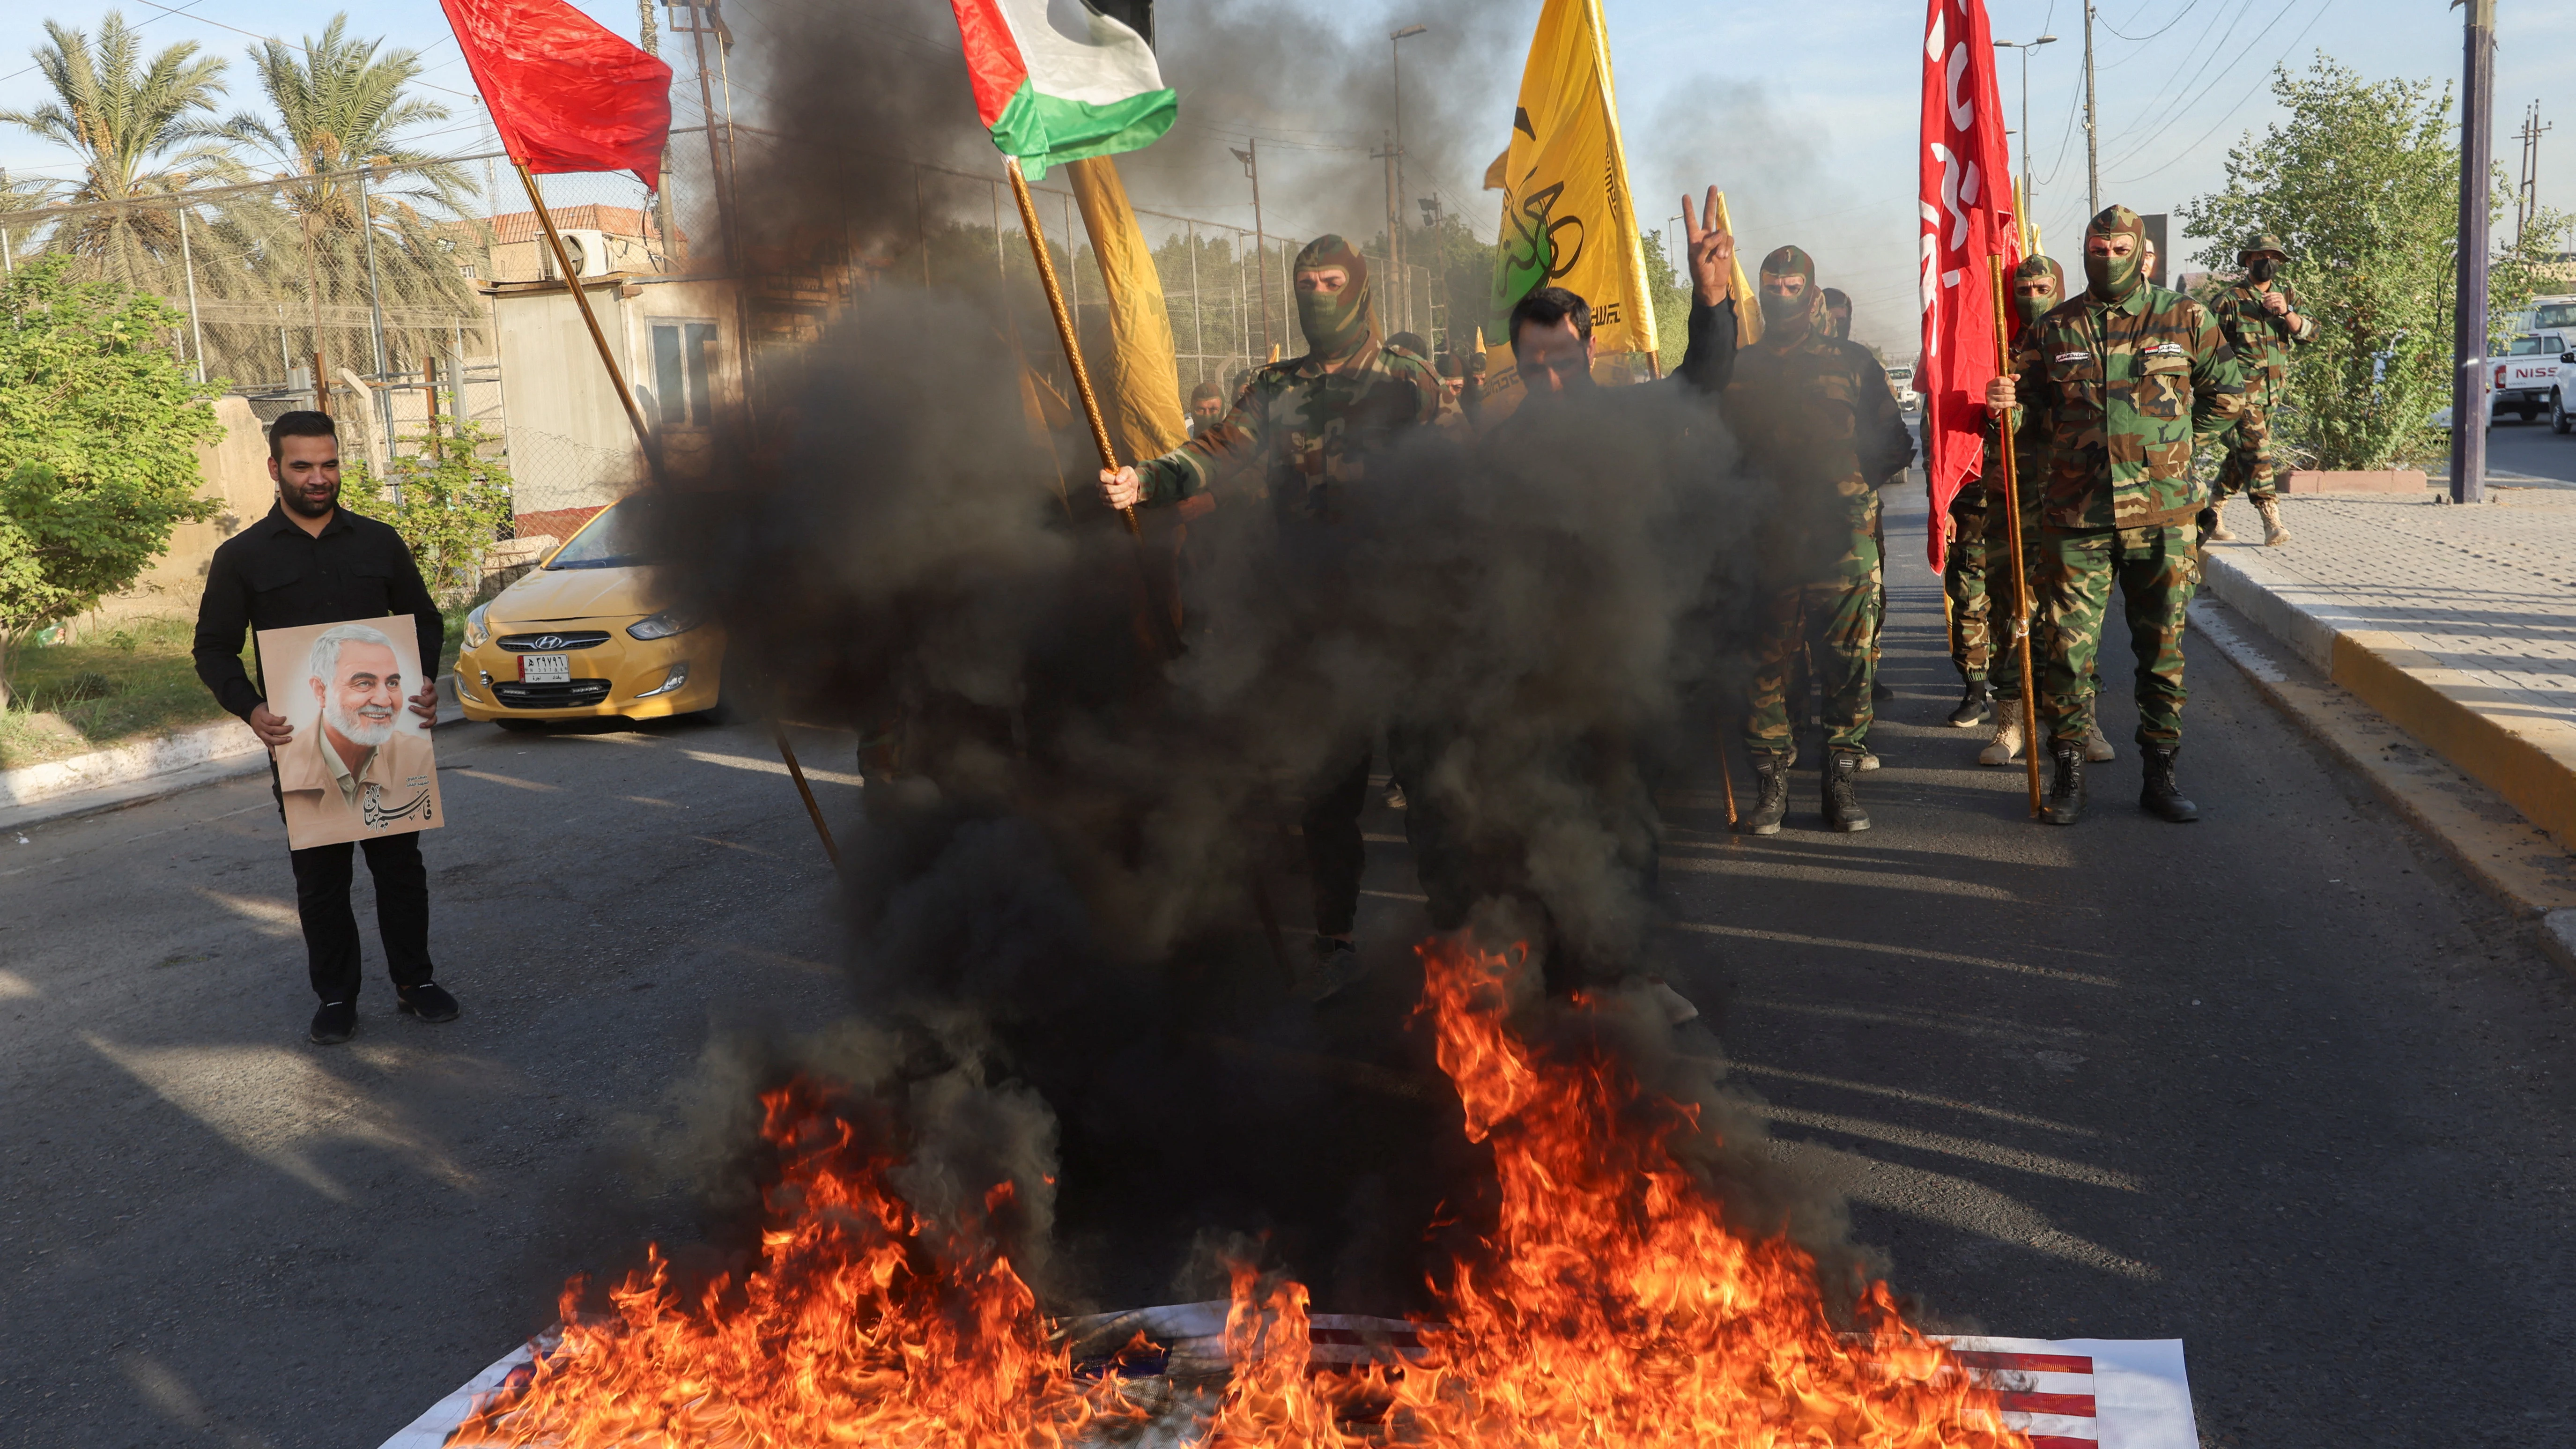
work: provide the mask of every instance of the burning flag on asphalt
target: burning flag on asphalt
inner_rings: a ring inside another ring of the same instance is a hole
[[[1031,179],[1042,179],[1051,165],[1138,149],[1158,139],[1171,126],[1177,110],[1176,94],[1164,85],[1153,52],[1134,29],[1084,4],[1088,39],[1069,37],[1050,25],[1048,0],[951,0],[962,37],[978,112],[999,151],[1020,161]]]
[[[1596,348],[1602,353],[1655,353],[1657,341],[1642,244],[1629,189],[1600,0],[1546,0],[1525,65],[1509,148],[1488,177],[1489,188],[1505,191],[1491,310],[1499,320],[1528,292],[1545,285],[1564,286],[1590,303]]]
[[[512,159],[538,174],[631,170],[648,189],[656,189],[670,122],[670,67],[561,0],[440,0],[504,147]]]
[[[1937,523],[1966,479],[1981,472],[1987,416],[1983,399],[1986,383],[2000,372],[1991,259],[2001,257],[2007,275],[2021,256],[2005,131],[1983,0],[1929,0],[1922,89],[1920,178],[1922,350],[1913,386],[1925,399],[1923,429],[1934,526],[1927,530],[1929,562],[1936,574],[1944,567],[1944,531]]]

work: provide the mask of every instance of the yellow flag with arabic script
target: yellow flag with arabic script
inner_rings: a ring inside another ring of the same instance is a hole
[[[1510,145],[1497,167],[1504,198],[1491,310],[1498,324],[1531,289],[1550,284],[1575,292],[1591,305],[1596,351],[1653,353],[1658,345],[1641,241],[1628,181],[1600,0],[1545,0],[1521,82]]]

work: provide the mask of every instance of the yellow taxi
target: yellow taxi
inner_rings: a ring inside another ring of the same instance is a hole
[[[467,719],[508,724],[601,717],[652,718],[722,709],[724,640],[720,629],[683,610],[657,606],[644,528],[650,500],[628,499],[597,513],[541,565],[468,614],[455,673],[460,704]]]

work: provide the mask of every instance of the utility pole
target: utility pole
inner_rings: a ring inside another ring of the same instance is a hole
[[[2523,127],[2518,136],[2522,143],[2522,162],[2520,186],[2517,198],[2516,247],[2521,247],[2532,214],[2536,207],[2537,155],[2540,138],[2555,126],[2541,124],[2539,117],[2539,101],[2531,102]]]
[[[1400,48],[1401,40],[1426,33],[1427,27],[1416,23],[1390,33],[1392,67],[1394,127],[1390,153],[1390,188],[1388,197],[1389,259],[1401,302],[1402,331],[1413,330],[1411,277],[1404,264],[1403,198],[1405,194],[1402,161],[1404,152],[1402,122]]]
[[[325,367],[321,298],[314,207],[319,205],[319,182],[314,194],[308,202],[303,218],[303,230],[308,262],[308,298],[310,306],[312,334],[311,341],[312,382],[315,398],[315,410],[328,415],[330,411],[328,374]]]
[[[389,356],[381,303],[381,294],[373,232],[369,183],[371,169],[361,168],[356,178],[359,207],[358,220],[362,235],[368,274],[371,327],[374,357],[379,433],[386,445],[385,458],[389,466],[393,455],[392,408],[391,392],[384,386],[388,382]],[[384,157],[372,157],[369,166],[383,164]]]
[[[2084,14],[2084,48],[2085,82],[2084,101],[2088,172],[2088,218],[2099,215],[2102,209],[2098,160],[2098,139],[2095,54],[2093,37],[2095,10],[2093,0],[2086,0]],[[2028,145],[2027,120],[2025,112],[2025,151]]]
[[[1993,41],[1996,48],[2012,48],[2018,52],[2021,60],[2022,120],[2021,128],[2023,185],[2018,212],[2025,213],[2035,206],[2035,187],[2032,177],[2028,68],[2030,53],[2035,48],[2056,42],[2057,36],[2044,35],[2030,42]],[[2024,213],[2019,218],[2025,237],[2029,228],[2029,217]],[[2088,84],[2090,76],[2090,67],[2088,62]]]
[[[701,0],[681,0],[690,13],[691,24],[687,32],[692,37],[696,72],[710,160],[710,183],[719,216],[719,227],[727,270],[740,277],[744,269],[731,206],[727,206],[724,146],[717,122],[710,74],[707,66],[705,37],[711,27],[701,8]]]
[[[1387,253],[1383,319],[1387,335],[1410,329],[1402,307],[1403,279],[1399,258],[1402,231],[1396,180],[1396,147],[1390,137],[1385,149],[1371,153],[1373,159],[1380,159],[1385,162],[1386,218],[1389,245]]]
[[[1271,344],[1270,326],[1270,301],[1267,283],[1266,256],[1266,235],[1263,229],[1257,162],[1257,136],[1247,140],[1247,149],[1228,149],[1244,165],[1246,177],[1251,181],[1252,202],[1255,213],[1255,256],[1260,286],[1261,322],[1260,328],[1262,345],[1265,352]]]
[[[2465,0],[2461,173],[2457,255],[2454,400],[2452,418],[2451,494],[2454,503],[2483,503],[2488,411],[2488,213],[2490,189],[2495,0]]]
[[[188,298],[195,380],[201,384],[205,381],[202,335],[188,224],[188,207],[183,204],[178,210],[183,262]],[[4,252],[7,246],[5,231],[0,231],[0,252]],[[5,184],[0,182],[0,190],[5,190]]]
[[[655,189],[655,210],[667,269],[676,271],[685,260],[685,250],[677,232],[669,184],[671,168],[670,144],[667,135],[660,170],[661,184]],[[638,0],[640,46],[649,54],[659,57],[659,29],[654,12],[658,0]],[[999,229],[997,223],[996,232],[998,245]]]

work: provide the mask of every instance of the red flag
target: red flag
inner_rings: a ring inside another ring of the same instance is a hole
[[[1964,480],[1982,471],[1986,385],[1999,371],[1989,258],[2003,257],[2007,274],[2020,261],[2007,140],[1983,0],[1929,0],[1923,76],[1920,175],[1922,349],[1913,385],[1924,398],[1923,428],[1933,521],[1927,531],[1930,564],[1937,573],[1944,564],[1943,517]]]
[[[560,0],[440,0],[507,152],[534,173],[632,170],[648,188],[658,189],[660,162],[670,128],[670,67]]]

